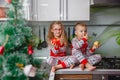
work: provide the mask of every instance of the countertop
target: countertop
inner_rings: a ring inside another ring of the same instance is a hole
[[[50,52],[48,48],[42,48],[41,50],[35,49],[34,50],[33,57],[41,59],[45,59],[49,56],[49,52]]]
[[[86,69],[82,71],[82,69],[81,71],[79,67],[76,67],[72,69],[67,68],[65,69],[60,69],[56,71],[56,74],[120,74],[120,69],[97,69],[93,71],[89,71]]]

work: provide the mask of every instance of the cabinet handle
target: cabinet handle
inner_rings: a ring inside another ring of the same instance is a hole
[[[37,11],[38,8],[38,0],[37,1],[36,5],[37,4],[36,12],[37,12],[37,17],[36,15],[38,21],[38,9]]]
[[[68,0],[66,0],[66,20],[68,20]]]
[[[61,0],[59,0],[60,6],[59,5],[60,17],[60,21],[61,19],[61,14],[62,16],[61,7]]]
[[[85,78],[60,78],[60,80],[91,80],[93,79]]]
[[[36,0],[31,0],[33,5],[32,6],[33,13],[32,10],[30,14],[32,13],[32,20],[37,20],[38,18],[38,9],[37,11],[38,7],[38,3],[37,5],[38,1]]]
[[[60,20],[64,20],[64,0],[60,0]]]
[[[30,2],[31,6],[31,10],[30,13],[32,13],[30,17],[31,20],[33,20],[33,12],[32,12],[34,8],[33,5],[33,0],[31,0],[31,4]]]

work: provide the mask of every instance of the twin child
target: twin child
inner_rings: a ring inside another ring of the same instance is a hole
[[[75,26],[75,35],[76,35],[72,40],[72,55],[68,56],[66,54],[66,50],[68,46],[68,40],[66,36],[65,30],[63,25],[60,21],[57,21],[53,22],[50,26],[47,37],[47,41],[50,51],[50,55],[47,59],[47,63],[52,66],[51,71],[54,72],[58,69],[65,68],[69,67],[72,68],[74,67],[76,63],[79,63],[79,66],[81,70],[84,70],[86,68],[90,71],[94,70],[97,68],[94,66],[93,65],[97,63],[101,60],[101,56],[98,54],[94,54],[93,56],[93,54],[95,51],[99,46],[93,45],[92,48],[89,48],[88,43],[88,38],[87,27],[85,23],[78,22]]]

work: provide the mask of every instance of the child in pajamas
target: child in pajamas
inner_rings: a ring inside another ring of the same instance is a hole
[[[63,24],[59,21],[56,21],[54,22],[50,25],[49,31],[47,36],[47,40],[50,50],[50,55],[47,59],[47,63],[52,66],[52,67],[51,71],[54,72],[55,72],[55,70],[62,68],[70,67],[74,66],[72,65],[74,61],[73,60],[72,56],[66,56],[66,48],[68,44],[66,34],[65,33]]]
[[[94,52],[96,48],[100,47],[99,46],[93,45],[93,47],[91,48],[88,47],[88,40],[87,42],[88,38],[87,28],[86,24],[82,23],[80,23],[80,22],[76,24],[75,27],[75,33],[76,37],[72,39],[72,46],[73,46],[72,50],[72,54],[76,59],[76,63],[79,62],[80,62],[80,63],[79,67],[83,70],[85,67],[89,70],[91,71],[97,68],[94,66],[93,65],[97,63],[101,60],[101,56],[98,54],[93,55]]]

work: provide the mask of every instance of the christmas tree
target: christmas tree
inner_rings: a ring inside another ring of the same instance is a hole
[[[37,77],[41,79],[41,78],[45,76],[43,71],[39,70],[41,66],[41,61],[39,59],[35,59],[32,55],[34,53],[33,48],[33,43],[34,43],[32,35],[32,29],[28,26],[27,25],[25,19],[23,17],[23,7],[22,5],[24,0],[6,0],[7,4],[8,2],[7,8],[8,8],[6,12],[7,18],[10,18],[6,21],[1,23],[0,26],[0,80],[27,80],[31,79],[28,77]]]

